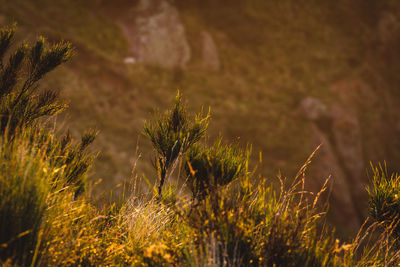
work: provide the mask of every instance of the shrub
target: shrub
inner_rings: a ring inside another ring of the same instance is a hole
[[[240,266],[333,266],[337,259],[333,253],[335,241],[328,233],[328,229],[322,230],[321,225],[324,217],[325,211],[318,208],[316,204],[325,187],[321,191],[309,204],[307,193],[301,189],[303,180],[297,177],[291,187],[285,190],[282,187],[281,194],[277,196],[267,180],[263,178],[257,183],[248,176],[242,173],[239,177],[236,185],[231,183],[227,186],[213,191],[195,206],[189,214],[189,224],[197,231],[196,240],[203,258],[210,259],[217,265]],[[300,174],[304,174],[305,166]]]
[[[193,194],[193,198],[202,198],[211,191],[215,191],[220,186],[226,185],[244,174],[247,162],[247,153],[239,149],[237,145],[223,145],[221,138],[210,147],[197,145],[190,148],[188,153],[185,165],[186,172],[188,179],[189,186]]]
[[[40,90],[38,83],[46,74],[70,58],[71,52],[70,44],[62,42],[48,47],[43,37],[39,38],[33,46],[25,44],[18,46],[14,52],[9,52],[15,33],[15,28],[5,28],[0,30],[0,229],[0,257],[2,261],[10,260],[21,265],[29,265],[37,260],[42,239],[43,225],[48,216],[49,208],[53,205],[52,201],[60,194],[72,193],[76,196],[85,188],[86,174],[95,156],[87,151],[87,147],[93,142],[96,132],[90,131],[82,136],[81,142],[75,144],[68,133],[60,139],[45,125],[40,123],[40,118],[53,115],[64,109],[65,105],[58,102],[56,92],[49,90]],[[10,54],[7,64],[4,58],[6,54]]]
[[[369,211],[372,218],[386,227],[392,227],[393,235],[396,239],[400,239],[400,176],[396,174],[389,175],[385,167],[381,165],[377,167],[372,166],[373,175],[371,187],[367,188],[370,199],[369,200]]]
[[[165,182],[167,176],[167,172],[173,170],[171,168],[181,154],[182,155],[193,145],[203,137],[208,126],[209,120],[209,114],[204,116],[202,112],[196,115],[193,121],[191,120],[187,113],[187,107],[181,103],[181,97],[178,91],[175,101],[175,105],[173,109],[162,114],[156,114],[155,118],[145,123],[144,128],[144,133],[151,141],[158,155],[157,162],[157,168],[159,175],[158,195],[162,196],[162,188]]]
[[[52,185],[50,181],[55,180],[55,174],[57,170],[47,162],[44,158],[43,152],[30,147],[27,141],[17,138],[9,144],[2,136],[0,139],[0,242],[0,253],[2,261],[13,256],[19,264],[29,263],[33,256],[32,252],[35,247],[39,230],[46,208],[46,201]]]
[[[90,130],[84,133],[81,138],[80,142],[73,142],[72,138],[69,132],[68,132],[60,138],[58,138],[53,134],[44,128],[32,130],[35,132],[30,136],[31,140],[31,146],[35,146],[39,149],[43,149],[47,152],[45,154],[48,161],[58,167],[63,169],[62,177],[59,177],[59,182],[63,182],[63,186],[70,186],[74,188],[77,195],[81,193],[85,190],[87,173],[91,167],[96,156],[97,155],[87,151],[89,146],[94,140],[97,134],[97,131]]]
[[[34,129],[26,129],[10,138],[0,136],[0,256],[2,260],[12,257],[21,264],[28,263],[32,260],[33,254],[38,241],[38,234],[44,219],[48,214],[49,206],[53,206],[52,199],[62,192],[74,192],[75,197],[78,192],[82,192],[85,174],[80,172],[85,170],[80,164],[87,163],[87,169],[90,165],[92,155],[84,153],[78,156],[79,149],[83,149],[82,142],[75,145],[71,144],[72,148],[65,147],[63,141],[58,141],[56,137],[47,131],[38,132]],[[78,180],[69,180],[72,178],[78,178]],[[69,198],[69,202],[73,199]]]
[[[0,30],[0,133],[4,133],[7,131],[11,136],[17,129],[34,124],[37,120],[45,116],[53,115],[63,110],[66,106],[57,102],[57,92],[53,90],[38,90],[38,83],[45,75],[70,58],[71,54],[71,48],[70,44],[63,42],[53,45],[48,49],[44,38],[40,37],[33,46],[22,44],[10,55],[7,64],[4,58],[12,43],[15,33],[15,28],[5,28]]]
[[[178,219],[174,219],[172,214],[168,220],[164,219],[168,226],[157,245],[150,246],[158,265],[162,262],[162,255],[169,255],[164,264],[171,264],[167,260],[175,259],[180,264],[232,266],[293,266],[297,265],[316,266],[332,266],[341,261],[334,252],[337,245],[334,239],[322,225],[326,210],[319,210],[316,204],[323,190],[312,199],[304,190],[304,181],[305,171],[310,161],[302,168],[292,185],[287,190],[281,189],[281,194],[277,196],[267,179],[263,178],[257,182],[249,175],[248,166],[250,150],[240,150],[237,144],[224,144],[221,139],[210,146],[194,143],[185,149],[184,166],[188,185],[192,192],[192,201],[176,198],[164,208],[174,211]],[[159,140],[165,140],[167,131],[161,131]],[[171,242],[167,236],[176,235],[178,240]],[[156,149],[163,141],[154,142]],[[185,235],[178,234],[175,229],[182,231]],[[173,110],[164,114],[174,114]],[[171,117],[165,116],[163,122]],[[159,222],[152,222],[158,226]],[[161,130],[169,127],[160,127]]]
[[[54,138],[50,132],[38,124],[40,118],[57,114],[67,106],[57,101],[58,92],[51,90],[44,90],[39,88],[39,82],[45,75],[70,59],[72,51],[71,44],[62,42],[49,46],[42,36],[31,46],[24,44],[18,46],[14,52],[9,52],[15,33],[15,28],[2,28],[0,32],[0,134],[5,135],[11,138],[19,132],[25,135],[30,134],[31,145],[36,146],[40,149],[47,149],[47,156],[49,160],[58,162],[58,167],[65,168],[65,185],[78,185],[77,192],[81,192],[85,185],[85,176],[95,156],[85,150],[92,143],[97,133],[92,130],[84,134],[79,144],[72,144],[72,136],[68,133],[60,140]],[[8,52],[10,56],[5,64],[5,56]]]

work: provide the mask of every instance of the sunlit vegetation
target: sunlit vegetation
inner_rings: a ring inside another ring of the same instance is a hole
[[[278,177],[282,187],[275,189],[271,179],[261,176],[256,178],[256,171],[249,163],[250,147],[227,143],[222,138],[209,145],[206,133],[211,114],[201,112],[192,118],[179,93],[171,110],[157,114],[144,125],[144,133],[153,144],[155,153],[155,167],[159,175],[154,185],[146,178],[151,193],[144,193],[134,187],[126,190],[123,202],[106,204],[101,208],[97,207],[90,196],[86,176],[95,156],[88,148],[95,138],[97,132],[89,131],[82,135],[81,141],[74,141],[68,132],[64,134],[56,133],[45,120],[65,108],[53,90],[43,90],[38,83],[46,74],[69,59],[72,47],[67,43],[49,44],[41,37],[33,45],[23,44],[12,51],[10,47],[15,31],[12,27],[0,30],[0,105],[1,125],[0,148],[0,263],[8,266],[233,266],[396,266],[400,263],[399,247],[399,179],[397,175],[389,176],[384,169],[373,168],[369,207],[372,220],[366,222],[350,243],[344,243],[335,238],[334,229],[324,223],[328,204],[324,197],[328,189],[327,182],[316,195],[304,190],[307,169],[314,155],[310,156],[293,179]],[[137,173],[132,179],[133,185],[141,179]]]

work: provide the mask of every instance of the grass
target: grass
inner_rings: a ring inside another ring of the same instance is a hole
[[[334,237],[334,231],[324,224],[327,204],[321,198],[328,188],[324,187],[315,196],[304,190],[305,175],[311,156],[288,188],[283,185],[279,191],[273,187],[270,179],[262,178],[255,182],[249,169],[230,183],[219,188],[197,202],[191,202],[183,190],[166,189],[161,202],[157,194],[141,193],[134,186],[127,194],[127,198],[121,204],[111,203],[99,209],[91,204],[90,195],[84,194],[76,198],[74,191],[67,187],[59,188],[51,182],[63,178],[62,170],[51,164],[45,153],[35,148],[22,136],[17,138],[10,144],[1,139],[2,170],[9,170],[1,175],[2,190],[1,207],[2,229],[7,229],[8,236],[5,240],[3,232],[0,252],[2,263],[42,266],[77,265],[93,266],[114,265],[152,266],[193,266],[216,265],[240,266],[364,266],[371,264],[386,264],[390,267],[400,261],[393,242],[391,227],[384,228],[377,240],[371,232],[378,232],[378,223],[361,230],[352,243],[343,243]],[[31,225],[24,225],[17,222],[31,222]],[[168,201],[173,194],[175,202]],[[25,182],[19,182],[25,176]],[[12,213],[6,213],[14,208]]]
[[[174,108],[145,125],[151,139],[158,132],[158,139],[152,143],[160,155],[171,151],[169,146],[159,146],[172,135],[168,129],[181,138],[188,148],[180,149],[181,155],[168,165],[175,165],[176,170],[164,184],[153,184],[148,180],[150,191],[146,193],[139,188],[141,178],[136,175],[132,178],[131,185],[125,188],[122,201],[105,203],[103,207],[95,207],[90,189],[82,192],[82,183],[73,182],[77,178],[84,183],[83,176],[88,168],[81,169],[82,163],[90,165],[85,156],[92,158],[90,153],[81,154],[92,142],[95,136],[93,131],[83,135],[80,142],[74,143],[69,135],[60,138],[44,124],[25,127],[0,139],[0,224],[0,263],[4,265],[39,266],[108,266],[113,265],[154,266],[364,266],[373,264],[393,266],[399,263],[397,225],[399,221],[395,215],[383,220],[373,212],[379,210],[386,214],[385,207],[392,207],[391,202],[396,196],[399,179],[389,179],[385,173],[375,169],[372,187],[370,191],[372,216],[377,221],[369,226],[367,221],[352,242],[344,243],[335,238],[334,230],[325,223],[328,204],[323,198],[328,191],[328,179],[317,194],[305,190],[306,171],[315,153],[310,156],[293,179],[277,177],[282,187],[276,188],[271,180],[256,173],[249,162],[249,151],[243,151],[235,145],[225,145],[220,141],[208,148],[203,136],[209,117],[198,115],[194,123],[189,123],[191,119],[178,94]],[[192,198],[187,192],[186,187],[190,187],[195,184]],[[180,176],[187,179],[183,184],[176,183]],[[158,171],[163,171],[165,162],[156,166]],[[203,133],[191,139],[190,134],[199,132]],[[157,188],[164,187],[163,194],[157,192]]]
[[[28,141],[8,144],[3,137],[1,140],[0,156],[2,160],[1,169],[0,188],[1,202],[0,200],[1,228],[1,258],[3,261],[10,257],[16,255],[20,262],[30,262],[32,259],[31,251],[35,249],[35,240],[38,238],[40,226],[42,222],[46,208],[46,203],[47,197],[51,189],[51,185],[50,181],[55,180],[53,174],[55,168],[49,168],[49,163],[43,159],[44,155],[43,151],[30,148]]]

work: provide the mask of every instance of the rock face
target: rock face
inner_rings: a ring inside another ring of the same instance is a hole
[[[311,166],[312,170],[312,176],[307,187],[314,192],[318,192],[325,181],[326,178],[330,177],[330,185],[332,190],[329,201],[330,201],[330,210],[329,219],[338,229],[342,233],[351,232],[352,228],[357,229],[360,225],[360,221],[357,214],[352,195],[352,190],[346,175],[341,166],[340,161],[337,156],[334,145],[330,141],[326,133],[321,130],[318,126],[312,123],[311,129],[312,133],[312,144],[314,148],[321,144],[323,144],[318,151]]]
[[[184,67],[190,59],[191,51],[185,35],[185,29],[181,22],[177,9],[166,0],[140,0],[138,4],[128,11],[124,17],[120,18],[118,22],[130,43],[130,51],[135,59],[140,62],[157,65],[163,67]]]
[[[219,56],[216,44],[215,43],[213,38],[210,33],[206,31],[202,31],[201,33],[202,45],[202,54],[204,67],[210,70],[214,71],[218,71],[220,68],[220,63]]]
[[[316,156],[313,168],[315,176],[318,180],[313,180],[310,186],[313,191],[318,190],[318,186],[321,186],[325,178],[331,175],[333,184],[331,198],[331,209],[332,220],[337,226],[343,225],[343,232],[351,228],[356,229],[361,225],[367,215],[367,196],[365,188],[366,184],[366,169],[363,151],[362,134],[358,113],[356,105],[357,101],[357,97],[368,94],[368,88],[359,83],[355,83],[344,81],[333,85],[332,89],[337,96],[337,101],[333,103],[329,110],[326,105],[316,98],[307,97],[300,104],[301,109],[305,118],[311,122],[312,138],[312,142],[314,146],[321,144],[323,145]]]
[[[398,17],[394,14],[388,12],[383,15],[382,16],[378,24],[378,30],[379,38],[382,43],[387,43],[391,41],[396,37],[398,37],[400,29],[400,22]]]

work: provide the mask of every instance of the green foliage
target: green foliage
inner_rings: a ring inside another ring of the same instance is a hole
[[[227,187],[221,188],[208,195],[193,208],[189,214],[189,223],[196,231],[199,250],[204,258],[213,259],[215,265],[242,266],[332,266],[338,259],[331,253],[334,249],[333,238],[319,227],[324,217],[324,210],[320,211],[315,207],[320,195],[315,196],[310,205],[307,201],[307,193],[301,190],[302,181],[295,181],[291,187],[286,190],[282,190],[280,195],[276,196],[275,191],[268,183],[267,179],[263,178],[256,184],[251,178],[242,174],[239,178],[239,185],[235,186],[231,184]],[[326,189],[322,188],[321,193]]]
[[[187,107],[181,103],[181,97],[178,91],[175,101],[175,105],[173,109],[162,114],[157,114],[155,118],[145,123],[144,128],[145,135],[151,140],[154,148],[158,152],[157,166],[160,182],[158,188],[158,192],[161,197],[162,188],[167,175],[167,171],[172,167],[173,163],[177,160],[179,156],[184,154],[189,148],[201,139],[204,135],[208,126],[209,120],[209,114],[204,116],[202,112],[196,115],[192,122],[187,113]]]
[[[16,139],[9,144],[2,136],[0,139],[0,228],[0,254],[2,261],[12,256],[20,263],[28,263],[32,257],[41,222],[45,212],[48,193],[53,185],[51,182],[56,180],[55,174],[57,169],[49,164],[44,158],[43,152],[30,146],[27,140]]]
[[[85,175],[90,167],[94,156],[87,152],[87,147],[93,142],[96,132],[89,132],[83,136],[80,144],[74,145],[69,132],[60,140],[54,137],[46,130],[37,124],[40,118],[56,114],[64,109],[65,105],[58,102],[58,93],[52,90],[40,90],[38,83],[45,75],[70,58],[72,49],[69,43],[61,42],[54,45],[48,46],[44,38],[40,37],[32,46],[25,44],[19,46],[9,57],[8,62],[4,65],[4,57],[10,48],[15,34],[15,28],[5,28],[0,30],[0,133],[12,137],[19,131],[24,135],[31,134],[31,146],[45,147],[49,159],[56,162],[58,167],[65,169],[65,185],[77,186],[77,192],[81,192],[85,184]],[[29,126],[33,130],[26,130]]]
[[[202,198],[210,191],[215,191],[220,186],[226,185],[244,174],[249,154],[241,150],[235,145],[223,145],[221,138],[210,147],[202,147],[198,145],[191,147],[188,153],[185,165],[186,173],[189,178],[188,182],[194,198]]]
[[[309,205],[307,193],[301,190],[304,180],[299,178],[304,176],[306,166],[304,166],[290,189],[281,191],[281,195],[277,196],[265,178],[254,184],[248,170],[249,151],[243,151],[235,144],[224,144],[221,139],[210,146],[191,143],[182,153],[186,153],[184,164],[187,183],[193,194],[192,202],[184,204],[169,188],[168,193],[168,208],[174,210],[178,219],[167,220],[170,228],[178,228],[186,232],[186,236],[179,237],[177,242],[191,248],[189,251],[180,249],[166,240],[160,244],[151,247],[152,259],[158,259],[150,264],[162,265],[163,256],[169,255],[164,264],[169,263],[171,259],[179,259],[180,264],[193,264],[200,266],[207,264],[235,266],[294,266],[298,265],[315,266],[332,266],[340,260],[331,252],[335,249],[335,240],[322,229],[320,224],[324,217],[324,211],[318,211],[316,204],[322,192]],[[187,128],[181,126],[185,112],[179,111],[180,98],[178,95],[176,107],[158,120],[157,129],[145,125],[145,130],[159,154],[166,158],[176,159],[178,154],[173,154],[173,145],[180,142],[176,130]]]
[[[73,192],[75,197],[84,190],[86,173],[95,156],[82,150],[87,144],[88,139],[92,140],[93,133],[89,133],[83,137],[83,141],[77,144],[73,144],[69,136],[60,140],[44,129],[40,131],[36,129],[26,129],[10,139],[4,136],[0,138],[0,230],[0,255],[2,259],[14,257],[17,262],[22,263],[31,261],[38,238],[39,230],[51,202],[49,197],[64,191]],[[64,140],[68,138],[68,143]]]
[[[59,139],[50,132],[43,129],[38,130],[33,130],[30,138],[32,146],[36,146],[40,149],[44,149],[46,152],[45,154],[48,161],[58,167],[63,169],[62,178],[57,178],[63,182],[63,186],[69,186],[74,188],[77,194],[82,193],[85,188],[86,182],[86,175],[91,167],[96,155],[88,151],[88,147],[93,141],[98,132],[91,130],[83,134],[81,141],[77,143],[73,142],[72,138],[69,132],[68,132]]]
[[[20,45],[14,52],[11,52],[7,62],[4,58],[10,47],[15,34],[15,28],[5,28],[0,30],[0,133],[8,132],[11,136],[18,129],[34,124],[40,118],[56,114],[64,109],[66,105],[58,103],[57,99],[58,93],[52,90],[38,90],[38,83],[41,78],[61,64],[67,61],[71,55],[71,48],[70,44],[63,42],[53,45],[48,48],[43,37],[39,38],[33,46],[25,44]]]
[[[57,93],[50,90],[40,90],[38,83],[46,74],[70,58],[71,46],[66,43],[59,43],[48,48],[43,37],[39,38],[33,46],[21,45],[13,52],[8,51],[12,43],[15,33],[15,28],[0,29],[0,208],[0,260],[12,262],[21,265],[33,265],[38,258],[40,248],[43,237],[43,226],[48,218],[50,209],[59,204],[54,202],[61,195],[71,195],[75,198],[85,190],[86,174],[90,167],[94,158],[93,154],[87,151],[88,146],[93,142],[97,133],[93,131],[86,132],[79,143],[73,142],[70,133],[59,139],[45,124],[40,124],[40,118],[53,115],[61,111],[66,106],[57,102]],[[5,54],[10,54],[8,61],[4,63]],[[68,204],[74,198],[68,197]]]
[[[371,215],[377,222],[381,223],[387,227],[391,227],[395,238],[400,238],[400,176],[396,174],[388,175],[388,173],[385,166],[381,166],[377,167],[372,166],[373,175],[371,187],[367,188],[370,197],[369,202],[369,210]]]

